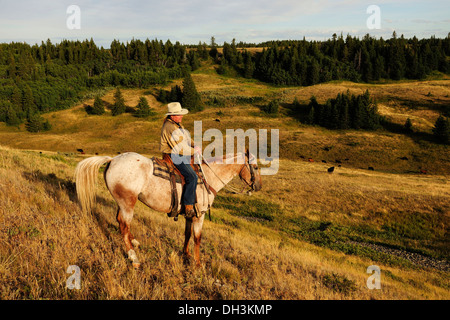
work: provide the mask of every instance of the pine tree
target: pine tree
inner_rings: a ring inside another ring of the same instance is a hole
[[[315,110],[314,106],[311,106],[308,115],[307,119],[307,123],[312,125],[315,124]]]
[[[340,121],[339,112],[336,100],[331,106],[329,122],[329,127],[332,129],[339,129],[340,127]]]
[[[117,88],[115,93],[114,96],[114,102],[111,109],[112,115],[115,116],[119,115],[125,112],[126,108],[125,104],[124,99],[121,92],[119,88]]]
[[[319,75],[320,69],[320,68],[319,64],[315,58],[314,57],[310,65],[307,70],[307,81],[308,85],[313,85],[318,83],[320,74]]]
[[[199,93],[198,93],[194,82],[190,74],[188,73],[187,73],[183,80],[183,84],[182,82],[183,87],[182,94],[183,92],[182,103],[181,101],[182,106],[190,111],[199,111],[203,109],[202,105],[201,104],[201,99]]]
[[[348,129],[350,120],[349,119],[349,104],[348,106],[349,101],[347,99],[348,96],[344,96],[344,99],[339,107],[339,128],[342,129]]]
[[[9,56],[8,63],[8,70],[7,68],[8,76],[9,78],[15,81],[16,80],[16,76],[17,70],[14,56],[12,54]]]
[[[280,102],[278,99],[273,99],[275,100],[271,100],[265,107],[264,105],[263,111],[268,114],[272,114],[273,115],[278,113],[279,106]]]
[[[312,117],[308,120],[310,120],[310,124],[319,124],[319,121],[321,109],[320,106],[317,101],[315,96],[313,94],[310,98],[310,101],[308,105],[310,109],[310,115],[312,115]],[[311,111],[312,109],[312,113]]]
[[[91,114],[97,115],[101,115],[105,113],[103,100],[99,97],[101,96],[96,96],[95,99],[93,107],[91,111]]]
[[[134,114],[135,117],[143,118],[147,117],[152,114],[152,111],[149,106],[147,99],[144,97],[140,97],[138,105],[136,106],[136,110]]]
[[[157,97],[157,100],[163,103],[168,103],[169,101],[169,92],[163,89],[160,89]]]
[[[21,122],[15,111],[14,107],[11,103],[7,103],[6,108],[6,115],[5,120],[6,124],[10,125],[11,126],[18,126]]]
[[[362,57],[361,66],[362,80],[366,82],[368,82],[372,80],[373,69],[369,54],[366,48],[364,47],[362,50]]]
[[[200,66],[199,54],[195,51],[192,51],[187,54],[187,58],[192,71],[193,71],[197,70]]]
[[[27,131],[32,132],[36,132],[47,131],[51,129],[51,126],[48,120],[43,119],[39,113],[40,112],[36,112],[36,113],[30,115],[27,120],[26,127]]]
[[[373,80],[380,80],[383,74],[384,66],[383,57],[380,55],[376,57],[375,62],[373,68]]]
[[[410,118],[407,118],[406,122],[405,120],[404,129],[405,133],[412,133],[413,131],[413,127],[412,122]]]
[[[216,72],[220,75],[227,75],[229,72],[228,64],[226,59],[222,58],[219,66],[216,70]]]
[[[31,88],[30,88],[27,84],[23,91],[22,98],[22,106],[27,118],[38,111],[35,102]]]
[[[445,144],[449,144],[450,142],[450,120],[444,116],[440,115],[437,120],[436,119],[435,125],[432,131],[435,138],[437,142]]]
[[[247,78],[251,78],[253,75],[255,68],[255,66],[252,60],[252,58],[251,53],[246,51],[244,56],[244,77]]]
[[[180,86],[176,85],[171,87],[171,90],[167,97],[167,102],[180,102],[181,104],[183,97],[183,92]]]
[[[215,42],[215,38],[213,35],[211,38],[211,46],[210,44],[211,50],[210,48],[209,55],[214,59],[212,60],[217,61],[218,55],[217,44]]]
[[[16,86],[14,86],[11,98],[10,100],[14,107],[18,116],[18,117],[22,119],[26,117],[26,115],[23,111],[22,98],[22,93],[20,89]]]

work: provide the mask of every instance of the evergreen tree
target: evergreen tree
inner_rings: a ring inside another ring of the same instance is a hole
[[[436,121],[434,127],[432,131],[435,138],[437,142],[445,144],[449,144],[450,142],[450,120],[444,116],[440,115]]]
[[[51,129],[51,126],[48,120],[43,119],[39,113],[40,112],[36,112],[36,113],[30,115],[27,120],[26,125],[26,127],[27,131],[32,132],[38,132],[47,131]]]
[[[135,117],[144,118],[150,116],[152,113],[152,111],[149,106],[147,99],[144,97],[140,97],[138,105],[136,106],[136,110],[134,114]]]
[[[309,123],[310,124],[319,124],[320,115],[321,111],[321,107],[318,103],[315,96],[313,94],[310,98],[310,101],[308,105],[310,111],[309,114],[312,117],[308,117]]]
[[[308,115],[307,119],[307,123],[312,125],[313,124],[315,123],[315,110],[314,106],[311,106]]]
[[[308,85],[313,85],[318,83],[320,74],[319,75],[320,69],[320,68],[319,64],[315,58],[313,58],[313,59],[309,67],[308,66],[307,81]]]
[[[163,103],[168,103],[169,101],[169,92],[163,89],[160,89],[158,93],[157,100]]]
[[[114,102],[111,109],[112,115],[115,116],[119,115],[125,112],[126,108],[125,104],[124,99],[121,92],[119,88],[117,88],[115,93],[114,96]]]
[[[195,84],[190,74],[188,72],[184,78],[182,83],[183,87],[182,93],[183,93],[182,101],[181,103],[183,107],[188,109],[190,111],[201,111],[203,108],[201,104],[201,100],[200,95],[197,91]]]
[[[384,64],[383,57],[380,55],[376,57],[375,62],[373,68],[373,80],[377,81],[378,80],[382,77],[384,68]]]
[[[195,51],[192,51],[187,54],[187,59],[188,61],[192,71],[193,71],[197,70],[200,66],[199,54]]]
[[[183,91],[180,86],[176,85],[174,86],[172,86],[171,89],[170,93],[168,95],[167,102],[180,102],[181,104],[183,97]]]
[[[211,46],[210,44],[211,50],[210,48],[209,55],[214,59],[212,60],[217,61],[218,57],[219,53],[218,55],[217,45],[215,41],[215,37],[213,35],[211,38]]]
[[[255,70],[255,66],[252,60],[252,57],[250,52],[246,51],[244,55],[244,77],[247,78],[252,78],[253,74]]]
[[[12,54],[9,56],[8,65],[8,70],[7,68],[8,76],[9,78],[15,81],[16,79],[16,71],[17,73],[15,59],[13,55]]]
[[[23,91],[22,96],[22,102],[23,110],[26,115],[27,118],[31,117],[30,116],[38,111],[35,102],[32,90],[31,89],[27,84]]]
[[[339,129],[340,127],[340,120],[338,107],[336,101],[335,103],[331,105],[330,115],[329,122],[329,127],[332,129]]]
[[[372,80],[373,69],[369,54],[366,48],[364,47],[362,51],[362,55],[361,68],[362,77],[363,81],[368,82]]]
[[[413,127],[412,122],[410,118],[407,118],[406,122],[405,120],[404,129],[405,133],[412,133],[413,131]]]
[[[348,129],[350,120],[349,117],[349,101],[346,99],[344,99],[339,107],[339,128],[342,129]]]
[[[227,60],[226,60],[223,58],[222,58],[219,66],[216,71],[218,74],[222,75],[226,75],[230,72],[229,71]]]
[[[105,113],[103,100],[99,97],[101,96],[96,96],[94,102],[93,107],[91,111],[91,114],[97,115],[101,115]]]
[[[7,124],[11,126],[18,126],[21,122],[15,111],[14,107],[11,103],[7,103],[6,106],[6,113],[5,120],[6,124]]]
[[[11,98],[11,100],[10,100],[18,115],[18,117],[22,119],[26,117],[26,115],[23,110],[22,99],[22,93],[20,89],[16,86],[14,86]]]
[[[263,107],[263,112],[268,113],[266,114],[271,114],[273,115],[278,113],[279,106],[280,102],[278,99],[273,99],[275,100],[271,100],[268,104]]]

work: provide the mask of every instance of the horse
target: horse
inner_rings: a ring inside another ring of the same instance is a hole
[[[171,186],[169,180],[153,175],[153,160],[134,152],[127,152],[114,157],[106,156],[95,156],[87,158],[79,162],[75,170],[76,190],[79,202],[84,212],[90,212],[95,204],[95,186],[99,169],[106,164],[103,176],[107,188],[118,205],[116,218],[124,241],[128,257],[134,267],[139,269],[140,263],[135,250],[139,247],[139,242],[135,239],[130,230],[135,205],[138,200],[153,210],[166,213],[170,211],[171,201]],[[207,183],[217,192],[226,186],[235,176],[239,175],[240,179],[254,191],[259,191],[262,186],[260,171],[253,155],[248,150],[244,153],[212,158],[202,163],[201,168]],[[183,249],[183,253],[187,259],[191,258],[189,251],[189,242],[193,232],[194,241],[194,258],[196,265],[200,267],[200,246],[202,229],[205,213],[213,203],[215,197],[215,193],[207,191],[203,184],[199,184],[196,191],[197,195],[197,205],[202,215],[185,219],[185,239]],[[177,194],[181,195],[183,186],[177,182]],[[182,197],[179,197],[179,208]]]

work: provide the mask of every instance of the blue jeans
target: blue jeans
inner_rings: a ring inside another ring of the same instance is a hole
[[[182,202],[186,205],[195,205],[195,197],[198,177],[190,164],[191,156],[183,156],[176,154],[172,153],[171,156],[173,162],[175,166],[181,173],[184,177],[185,181],[185,187],[183,195]]]

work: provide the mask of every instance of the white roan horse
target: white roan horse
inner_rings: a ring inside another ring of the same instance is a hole
[[[92,209],[95,203],[95,185],[99,169],[102,165],[107,164],[104,173],[104,178],[108,189],[118,205],[117,220],[125,243],[128,256],[135,268],[139,267],[140,263],[134,248],[139,246],[139,242],[131,235],[130,228],[136,202],[139,200],[152,209],[161,212],[170,212],[171,190],[170,182],[163,178],[153,175],[153,161],[137,153],[129,152],[112,158],[108,156],[96,156],[83,159],[76,167],[75,174],[77,195],[83,210],[87,212]],[[254,156],[248,152],[240,153],[234,156],[226,156],[222,158],[213,158],[208,161],[209,167],[203,163],[202,168],[207,182],[214,190],[218,192],[237,175],[249,186],[255,191],[260,190],[262,185],[260,173]],[[184,247],[183,252],[188,259],[190,255],[188,247],[192,232],[194,236],[194,258],[196,265],[200,265],[200,249],[201,234],[205,213],[198,217],[186,218]],[[215,197],[213,193],[208,194],[203,184],[198,184],[197,189],[197,205],[201,212],[207,212],[208,204],[212,205]],[[182,193],[181,184],[177,184],[178,196]]]

